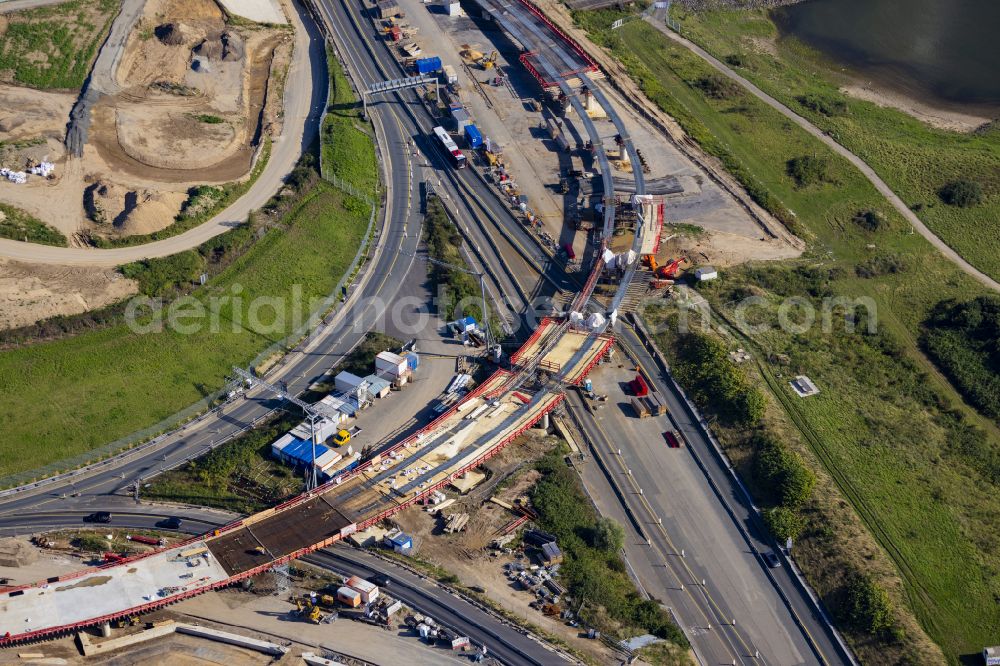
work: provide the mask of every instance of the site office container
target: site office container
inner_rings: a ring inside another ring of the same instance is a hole
[[[383,351],[376,355],[375,361],[376,369],[391,374],[393,377],[398,378],[405,375],[408,370],[408,361],[403,357],[388,351]]]
[[[356,389],[363,381],[364,379],[347,371],[342,371],[335,376],[335,387],[338,392],[344,393],[348,393]]]
[[[415,65],[416,69],[419,74],[427,74],[439,71],[442,67],[442,65],[440,57],[434,56],[432,57],[420,58],[415,61]]]
[[[471,149],[478,149],[483,143],[483,137],[481,133],[474,124],[469,124],[465,126],[465,133],[468,144]]]
[[[358,592],[361,596],[362,603],[371,603],[378,599],[379,595],[379,589],[375,584],[356,576],[352,576],[346,581],[346,586]]]
[[[458,79],[456,72],[453,66],[449,65],[444,65],[442,68],[443,79],[446,84],[453,84],[457,83]]]
[[[405,359],[406,358],[408,366],[411,371],[415,371],[419,366],[419,357],[417,353],[411,351],[404,354]]]
[[[355,608],[359,606],[362,602],[361,594],[357,591],[347,586],[343,586],[337,589],[337,600],[350,607]]]

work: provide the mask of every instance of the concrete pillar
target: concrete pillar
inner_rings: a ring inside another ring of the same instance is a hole
[[[104,622],[100,628],[102,638],[110,638],[111,634],[111,627],[110,622]]]
[[[545,413],[542,417],[539,424],[539,428],[544,430],[548,430],[550,426],[550,418],[548,413]]]

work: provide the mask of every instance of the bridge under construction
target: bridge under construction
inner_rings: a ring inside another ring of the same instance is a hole
[[[563,400],[565,387],[581,382],[614,343],[608,329],[630,279],[626,276],[609,305],[591,299],[598,276],[604,271],[604,253],[614,228],[614,206],[607,206],[596,260],[585,286],[575,297],[565,320],[545,320],[510,360],[510,369],[500,369],[423,429],[401,441],[386,443],[376,455],[351,471],[285,503],[166,549],[24,586],[0,590],[0,645],[28,641],[145,612],[242,580],[336,542],[356,530],[368,527],[415,503],[490,458],[540,420]],[[486,0],[500,24],[532,54],[531,66],[560,87],[574,106],[579,106],[578,92],[569,84],[588,85],[588,74],[597,70],[574,42],[542,17],[527,0],[502,3]],[[601,137],[587,115],[581,114],[594,146],[608,193],[614,191]],[[635,147],[603,94],[598,99],[618,129],[625,150],[634,155]],[[645,193],[640,169],[633,173],[636,194]],[[639,224],[633,247],[641,247],[643,226]],[[635,203],[641,219],[642,203]]]

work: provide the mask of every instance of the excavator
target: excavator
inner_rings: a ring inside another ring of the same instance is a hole
[[[498,52],[495,50],[490,53],[490,55],[482,58],[479,63],[484,70],[489,70],[495,67],[498,56]]]
[[[689,260],[684,256],[674,259],[663,265],[659,265],[654,255],[650,254],[643,257],[643,263],[650,268],[653,274],[653,278],[650,282],[651,288],[658,289],[672,285],[679,271],[681,265]]]

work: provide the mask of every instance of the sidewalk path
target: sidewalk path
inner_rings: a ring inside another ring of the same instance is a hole
[[[662,22],[658,22],[650,17],[643,17],[647,22],[672,40],[688,49],[703,59],[720,72],[739,83],[755,96],[794,122],[857,167],[874,186],[913,227],[920,234],[963,271],[991,289],[1000,292],[1000,283],[971,265],[927,227],[922,222],[890,188],[867,163],[826,134],[820,129],[762,90],[697,45],[666,27]]]

